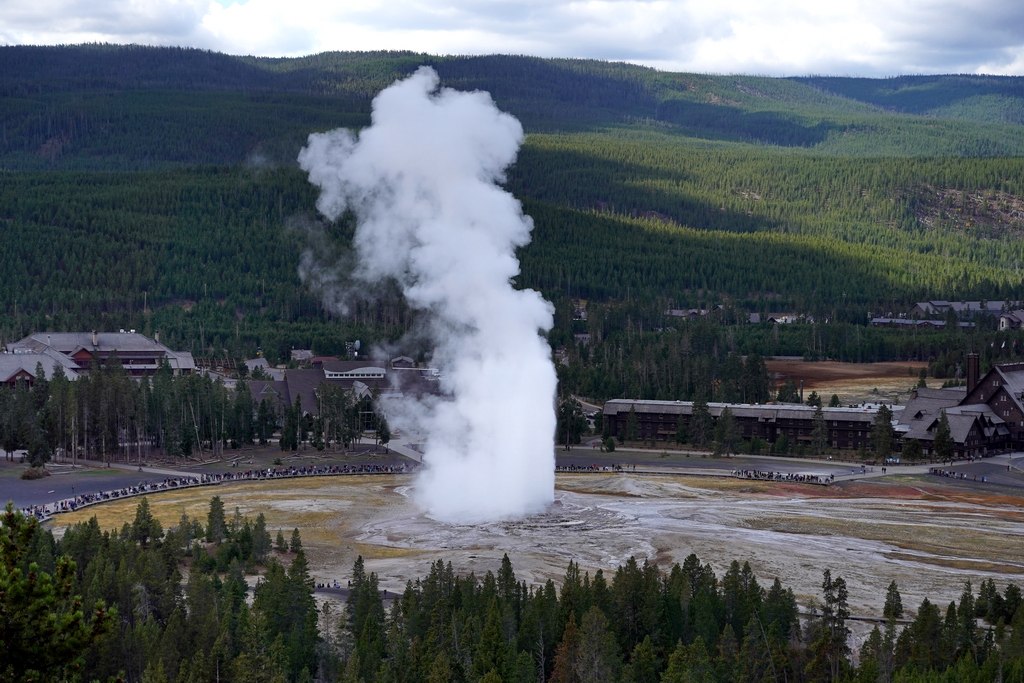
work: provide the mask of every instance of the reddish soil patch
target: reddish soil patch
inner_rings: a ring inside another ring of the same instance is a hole
[[[816,391],[826,402],[832,394],[838,395],[843,404],[868,401],[880,401],[891,402],[898,397],[907,394],[916,384],[921,370],[927,364],[919,361],[885,362],[877,363],[849,363],[833,361],[805,361],[797,359],[771,359],[766,361],[767,370],[777,386],[791,379],[800,386],[801,382],[805,392]]]
[[[798,382],[803,379],[805,388],[814,388],[852,380],[861,380],[872,379],[916,382],[920,369],[927,366],[925,362],[916,361],[868,363],[851,363],[832,361],[806,361],[795,359],[771,359],[766,361],[767,368],[772,377],[781,383],[791,378]]]
[[[1024,495],[1016,495],[980,490],[967,490],[958,487],[929,482],[914,483],[881,479],[840,482],[831,486],[816,486],[787,482],[770,482],[767,486],[749,489],[749,493],[785,498],[826,499],[871,499],[912,501],[938,501],[976,505],[995,505],[1024,507]]]

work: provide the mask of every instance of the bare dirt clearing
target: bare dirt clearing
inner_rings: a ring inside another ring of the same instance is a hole
[[[790,378],[799,386],[803,383],[805,397],[812,391],[816,391],[826,403],[833,393],[838,396],[842,405],[876,401],[895,402],[898,398],[902,401],[917,384],[921,369],[926,367],[927,363],[915,361],[871,363],[850,363],[831,361],[805,361],[798,359],[771,359],[765,361],[768,372],[778,386]],[[937,382],[933,379],[929,382],[934,386]]]
[[[529,518],[478,525],[446,525],[419,512],[407,495],[412,479],[406,476],[323,477],[272,483],[244,483],[150,495],[150,505],[165,527],[176,524],[183,511],[205,521],[209,498],[219,494],[229,515],[237,508],[244,515],[266,514],[270,532],[300,528],[315,580],[344,582],[357,555],[364,555],[367,569],[378,573],[383,587],[401,591],[406,581],[424,575],[436,559],[450,560],[458,573],[496,571],[503,553],[508,553],[519,577],[531,583],[560,579],[570,558],[589,571],[612,570],[631,556],[653,560],[664,567],[693,553],[722,573],[733,559],[747,559],[765,583],[777,576],[805,603],[819,594],[822,570],[829,567],[848,582],[853,610],[870,615],[880,610],[889,581],[897,580],[907,605],[914,607],[925,597],[943,604],[959,596],[964,581],[993,577],[999,585],[1024,578],[1024,497],[957,489],[926,481],[866,482],[828,488],[790,484],[681,476],[650,477],[610,474],[559,475],[555,503],[546,513]],[[96,515],[104,528],[117,528],[132,519],[138,499],[113,502],[57,518],[52,525],[61,527]]]

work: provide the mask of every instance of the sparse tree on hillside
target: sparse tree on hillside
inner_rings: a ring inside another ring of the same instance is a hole
[[[838,681],[843,670],[848,666],[849,642],[850,631],[846,624],[849,617],[848,592],[845,581],[840,577],[832,578],[830,570],[826,569],[823,574],[823,602],[820,615],[809,624],[810,648],[807,672],[812,679],[819,680]]]
[[[207,541],[214,543],[220,543],[227,537],[227,526],[223,503],[219,496],[213,496],[210,501],[207,519],[206,537]]]
[[[637,440],[639,432],[638,419],[634,406],[631,406],[627,416],[625,431],[625,441],[633,441]]]
[[[739,431],[733,413],[729,407],[723,408],[715,425],[715,454],[732,454],[736,452],[736,445],[739,439]]]
[[[819,455],[824,453],[828,447],[828,428],[820,403],[816,407],[812,421],[812,432],[811,436],[812,446],[815,455]]]
[[[909,462],[915,462],[920,460],[924,457],[921,442],[916,439],[904,439],[902,447],[902,457]]]
[[[587,429],[586,417],[583,412],[582,405],[575,397],[569,396],[560,400],[556,423],[556,442],[569,450],[572,444],[580,444],[582,435]],[[629,431],[629,420],[636,420],[635,411],[631,409],[630,415],[627,419],[627,431]]]
[[[144,548],[148,546],[151,541],[157,541],[162,538],[163,534],[162,524],[152,514],[147,497],[143,496],[137,507],[134,520],[130,527],[130,538],[138,543]]]
[[[275,550],[282,553],[288,551],[288,546],[284,536],[283,531],[279,529],[276,536],[275,543]]]
[[[938,458],[943,461],[952,460],[954,452],[954,444],[951,433],[949,422],[945,410],[941,410],[935,431],[933,444],[935,453]]]
[[[787,379],[778,390],[777,397],[777,401],[781,403],[801,403],[798,387],[793,379]]]
[[[882,405],[879,409],[873,422],[871,434],[872,446],[875,456],[882,460],[890,456],[892,451],[892,441],[893,437],[892,428],[892,411],[888,406]]]
[[[692,444],[698,447],[702,447],[706,446],[712,437],[713,427],[712,418],[706,400],[699,398],[693,403],[693,410],[690,427],[690,436]]]

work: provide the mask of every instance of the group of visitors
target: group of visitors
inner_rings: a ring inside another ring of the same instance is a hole
[[[556,465],[556,472],[572,473],[583,472],[613,472],[636,471],[636,465],[626,466],[619,464],[600,465],[596,464],[570,464]]]
[[[23,514],[44,520],[55,514],[74,511],[82,507],[127,497],[187,487],[211,485],[230,482],[318,476],[364,474],[396,474],[408,471],[404,464],[391,465],[381,464],[360,464],[356,465],[315,465],[260,469],[251,469],[239,472],[224,472],[177,476],[154,482],[147,482],[106,491],[79,494],[53,503],[26,506],[21,509]]]
[[[929,473],[934,475],[961,480],[969,480],[987,482],[985,474],[980,477],[976,474],[969,475],[965,472],[945,469],[934,467],[929,469]]]
[[[733,477],[766,481],[807,483],[823,485],[831,485],[834,481],[835,475],[831,474],[826,476],[821,475],[791,472],[768,471],[749,469],[737,469],[733,471]]]

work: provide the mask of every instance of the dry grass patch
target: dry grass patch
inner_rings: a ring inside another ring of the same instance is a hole
[[[984,560],[937,557],[932,556],[926,557],[902,553],[887,553],[884,557],[895,560],[909,562],[918,562],[960,571],[973,572],[988,572],[1024,575],[1024,568],[1016,565]]]
[[[211,497],[219,496],[224,503],[225,513],[229,520],[236,507],[243,516],[254,517],[261,512],[266,516],[268,529],[327,526],[338,514],[334,507],[354,507],[364,496],[372,506],[396,484],[396,475],[366,475],[358,477],[313,477],[271,481],[230,483],[211,487],[199,487],[147,494],[152,513],[165,528],[177,525],[183,512],[205,523]],[[102,529],[114,530],[133,520],[142,496],[106,502],[57,516],[49,524],[55,529],[62,529],[95,517]]]
[[[953,566],[952,562],[987,562],[1013,568],[1013,573],[1024,573],[1024,545],[1018,536],[943,525],[938,514],[934,524],[881,523],[874,521],[859,521],[841,518],[820,516],[758,517],[745,519],[743,523],[750,528],[796,534],[808,534],[855,538],[886,543],[896,547],[930,556],[927,561]],[[913,555],[916,560],[925,561],[924,557]],[[946,514],[950,514],[949,510],[942,510]]]

